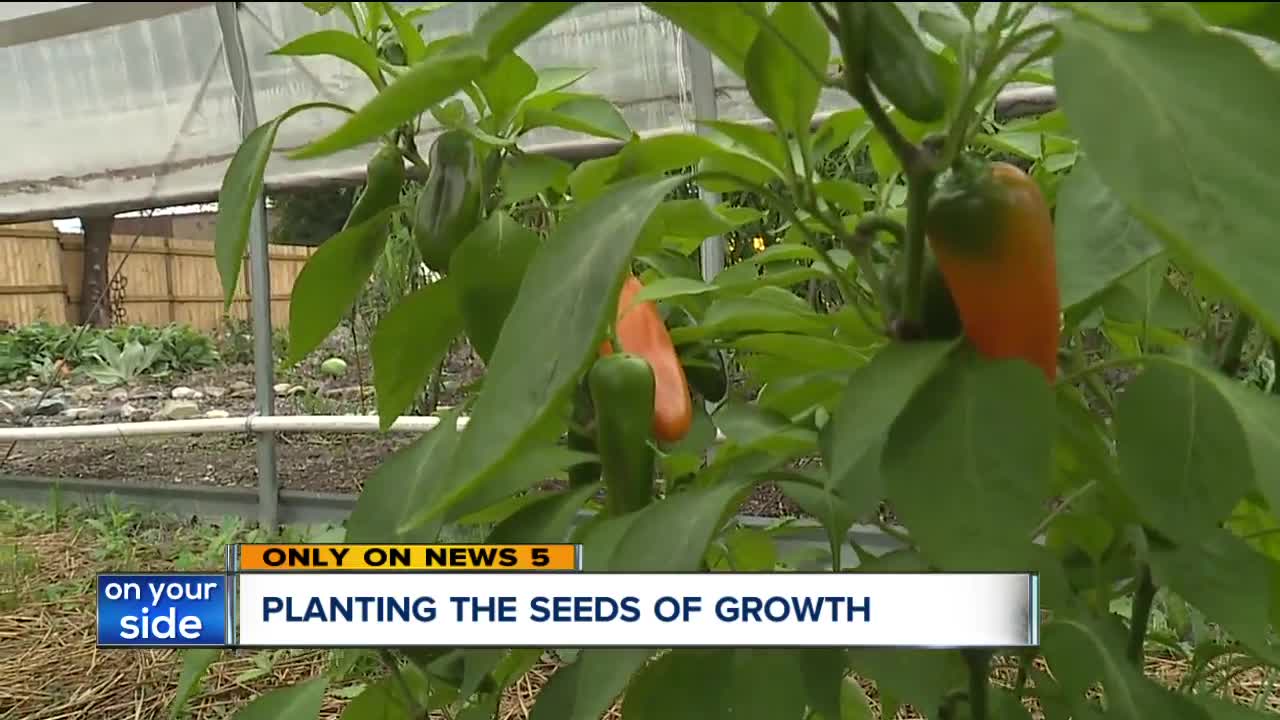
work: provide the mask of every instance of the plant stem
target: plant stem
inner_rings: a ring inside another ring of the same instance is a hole
[[[1047,530],[1048,526],[1058,517],[1068,509],[1076,501],[1091,491],[1096,487],[1097,483],[1096,479],[1091,479],[1064,498],[1056,509],[1050,512],[1036,527],[1031,534],[1031,539],[1033,540]]]
[[[922,321],[923,307],[923,272],[925,253],[925,217],[927,213],[933,175],[931,171],[910,171],[908,175],[908,213],[907,217],[905,257],[906,267],[905,297],[902,304],[904,319],[910,326],[919,326]]]
[[[989,656],[987,651],[981,650],[969,649],[962,651],[968,668],[969,684],[968,697],[972,720],[987,720],[988,716],[987,705],[987,695],[989,680]]]
[[[875,128],[882,135],[908,175],[922,162],[921,149],[906,138],[881,106],[865,77],[848,79],[850,86],[846,89],[864,110]]]
[[[1150,568],[1144,563],[1142,568],[1138,587],[1134,598],[1129,639],[1127,649],[1127,657],[1141,669],[1143,663],[1145,639],[1156,588],[1151,577]]]
[[[1223,373],[1229,376],[1235,376],[1241,368],[1243,347],[1253,327],[1252,319],[1242,311],[1238,311],[1233,321],[1226,339],[1222,347],[1218,360],[1218,364]]]

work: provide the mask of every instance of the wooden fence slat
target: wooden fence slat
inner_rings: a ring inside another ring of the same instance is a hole
[[[120,273],[125,280],[123,303],[127,323],[162,324],[181,321],[203,331],[215,331],[223,322],[223,296],[211,242],[178,238],[113,235],[109,263],[110,272],[114,273],[126,251],[131,251]],[[21,326],[40,320],[56,323],[74,323],[79,315],[81,275],[83,271],[83,236],[25,226],[0,226],[0,322]],[[314,248],[276,247],[269,252],[272,287],[272,322],[277,329],[287,326],[287,308],[293,284]],[[243,320],[249,318],[249,291],[245,267],[228,315]]]

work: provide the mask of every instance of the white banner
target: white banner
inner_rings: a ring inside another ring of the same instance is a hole
[[[238,645],[246,647],[393,647],[416,646],[481,647],[820,647],[892,646],[901,647],[1025,647],[1039,644],[1037,578],[1027,574],[694,573],[683,574],[539,573],[397,573],[246,573],[237,578]]]

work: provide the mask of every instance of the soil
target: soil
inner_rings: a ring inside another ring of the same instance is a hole
[[[0,473],[127,482],[253,487],[257,480],[255,441],[251,435],[174,436],[71,441],[25,441],[15,444]],[[50,390],[44,398],[62,403],[63,413],[26,418],[20,408],[34,404],[46,387],[34,380],[0,388],[0,427],[66,425],[152,419],[174,400],[176,388],[187,388],[202,395],[186,401],[195,404],[195,418],[211,411],[237,416],[254,413],[252,366],[235,364],[113,388],[74,378]],[[284,433],[277,435],[277,462],[281,486],[288,489],[355,494],[383,460],[418,437],[413,434],[340,434]],[[341,378],[322,377],[316,363],[277,373],[276,413],[282,415],[317,414],[374,414],[373,392],[367,380],[361,384],[354,362],[349,358],[347,375]],[[449,357],[439,405],[446,408],[460,401],[463,389],[480,375],[478,363],[465,348]],[[741,512],[768,517],[791,517],[804,515],[775,486],[763,486],[743,504]],[[108,409],[121,404],[121,390],[128,393],[127,403],[134,412],[129,418],[114,417]],[[81,408],[95,413],[89,420],[67,417]],[[0,458],[10,448],[0,446]]]

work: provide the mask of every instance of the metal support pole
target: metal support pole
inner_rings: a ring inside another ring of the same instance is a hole
[[[694,114],[697,120],[716,120],[718,116],[716,90],[711,53],[691,35],[681,31],[685,58],[689,73],[688,79]],[[725,266],[725,251],[723,237],[713,236],[704,240],[700,251],[702,276],[705,281],[711,281]],[[714,206],[719,203],[718,194],[704,191],[700,194],[706,202]],[[705,129],[699,126],[698,133],[706,133]]]
[[[274,415],[273,361],[268,234],[265,197],[260,195],[255,202],[249,229],[251,312],[254,335],[255,399],[257,414],[264,416]],[[222,35],[225,55],[239,113],[241,138],[245,138],[259,126],[246,51],[235,2],[216,2],[216,10]],[[277,527],[279,490],[276,463],[275,434],[269,430],[257,433],[258,513],[260,527],[272,531]]]

